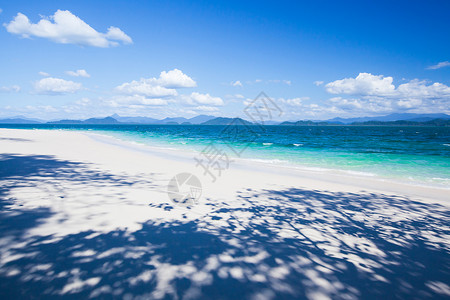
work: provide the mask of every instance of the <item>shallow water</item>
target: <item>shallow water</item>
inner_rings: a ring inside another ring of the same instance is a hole
[[[231,158],[238,157],[299,168],[307,168],[317,170],[340,170],[363,176],[376,176],[422,184],[450,187],[450,127],[354,126],[244,126],[235,127],[191,125],[187,126],[175,125],[52,125],[40,124],[38,125],[0,125],[4,128],[47,129],[80,130],[101,133],[121,139],[154,146],[187,149],[201,151],[209,145],[226,152]]]

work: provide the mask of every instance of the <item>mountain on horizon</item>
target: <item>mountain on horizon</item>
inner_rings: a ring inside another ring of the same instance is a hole
[[[284,122],[278,125],[283,126],[309,126],[328,125],[332,124],[332,123],[325,121],[316,121],[306,120],[308,121],[302,121],[292,122],[288,121]]]
[[[100,124],[98,125],[104,124],[111,125],[116,124],[120,124],[120,122],[115,119],[111,117],[107,117],[105,118],[91,118],[84,120],[71,120],[69,119],[57,121],[47,122],[47,124],[91,124],[89,125]]]
[[[233,118],[219,117],[205,122],[200,125],[254,125],[254,124],[250,122],[240,118]]]
[[[16,118],[13,117],[11,118],[0,119],[0,124],[40,124],[41,122],[30,119]]]
[[[205,115],[200,115],[189,119],[188,122],[190,122],[192,124],[201,124],[208,121],[216,118],[215,116]]]
[[[357,122],[359,123],[363,122],[374,121],[378,121],[385,122],[405,120],[419,122],[424,122],[436,119],[450,119],[450,115],[442,113],[421,114],[411,113],[394,113],[387,115],[383,116],[369,117],[343,118],[336,117],[332,119],[324,120],[325,122],[334,123],[349,124]]]
[[[117,113],[105,118],[91,118],[84,120],[65,119],[50,121],[47,122],[42,120],[30,118],[22,116],[18,116],[0,119],[0,124],[139,124],[176,125],[228,125],[232,120],[239,119],[238,122],[245,125],[250,125],[254,123],[238,118],[232,118],[218,117],[207,115],[199,115],[191,118],[177,117],[167,117],[161,120],[147,117],[121,117]],[[277,122],[273,121],[265,122],[266,125],[306,125],[306,122],[320,124],[324,123],[333,124],[344,124],[346,125],[354,123],[373,122],[371,121],[382,122],[409,121],[414,122],[426,122],[438,119],[446,120],[450,120],[450,115],[442,113],[423,114],[409,113],[395,113],[390,115],[370,117],[342,118],[338,117],[326,120],[297,120],[282,122]]]
[[[169,125],[178,124],[192,124],[196,125],[210,120],[216,118],[215,116],[203,115],[199,115],[195,117],[189,119],[182,117],[167,117],[161,120],[153,118],[145,117],[122,117],[117,114],[113,114],[111,117],[122,123],[143,124],[171,124]]]
[[[47,122],[41,119],[35,118],[31,118],[21,115],[17,115],[15,116],[8,118],[11,119],[22,119],[28,121],[32,121],[40,123],[42,123]]]
[[[149,124],[154,124],[160,120],[152,118],[146,117],[139,117],[141,116],[135,117],[124,117],[118,115],[118,114],[114,114],[109,117],[111,117],[122,123],[130,123]]]

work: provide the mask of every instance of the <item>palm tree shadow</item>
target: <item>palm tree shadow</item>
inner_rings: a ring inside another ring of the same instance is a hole
[[[149,220],[138,231],[116,230],[102,233],[89,231],[72,234],[56,240],[53,236],[27,236],[25,231],[38,225],[52,214],[47,210],[8,209],[8,189],[0,190],[1,202],[7,203],[0,207],[0,241],[15,245],[2,252],[0,268],[0,298],[5,299],[38,298],[117,298],[132,299],[138,296],[143,298],[250,299],[260,297],[266,299],[316,299],[322,297],[337,299],[377,299],[384,298],[415,299],[449,299],[450,260],[449,256],[450,214],[446,207],[435,204],[425,204],[401,197],[370,193],[341,193],[290,188],[281,190],[241,191],[233,203],[210,202],[212,212],[194,221],[171,221]],[[118,178],[110,174],[88,173],[80,170],[80,165],[58,161],[50,157],[35,157],[21,163],[26,167],[10,176],[6,171],[0,178],[26,177],[35,174],[45,177],[55,173],[72,180],[97,180],[100,184],[112,181],[120,185],[134,184],[124,178]],[[9,161],[13,166],[20,162]]]

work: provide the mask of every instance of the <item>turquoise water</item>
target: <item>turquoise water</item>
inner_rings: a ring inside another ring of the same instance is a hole
[[[201,151],[211,143],[217,148],[225,150],[231,158],[240,157],[246,159],[253,159],[292,167],[305,168],[340,170],[365,176],[373,176],[441,186],[450,188],[450,127],[417,127],[351,126],[262,126],[240,126],[236,127],[212,126],[142,125],[0,125],[3,128],[87,130],[112,136],[124,140],[162,147],[178,148]]]

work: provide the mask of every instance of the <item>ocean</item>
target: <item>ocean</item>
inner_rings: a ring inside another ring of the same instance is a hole
[[[417,184],[450,188],[450,127],[377,126],[216,126],[194,125],[50,125],[46,124],[30,125],[15,124],[10,126],[2,124],[0,128],[71,130],[88,131],[110,136],[121,140],[165,148],[170,148],[200,151],[211,145],[226,152],[229,157],[251,160],[288,167],[328,172],[337,170],[361,176],[370,176]]]

